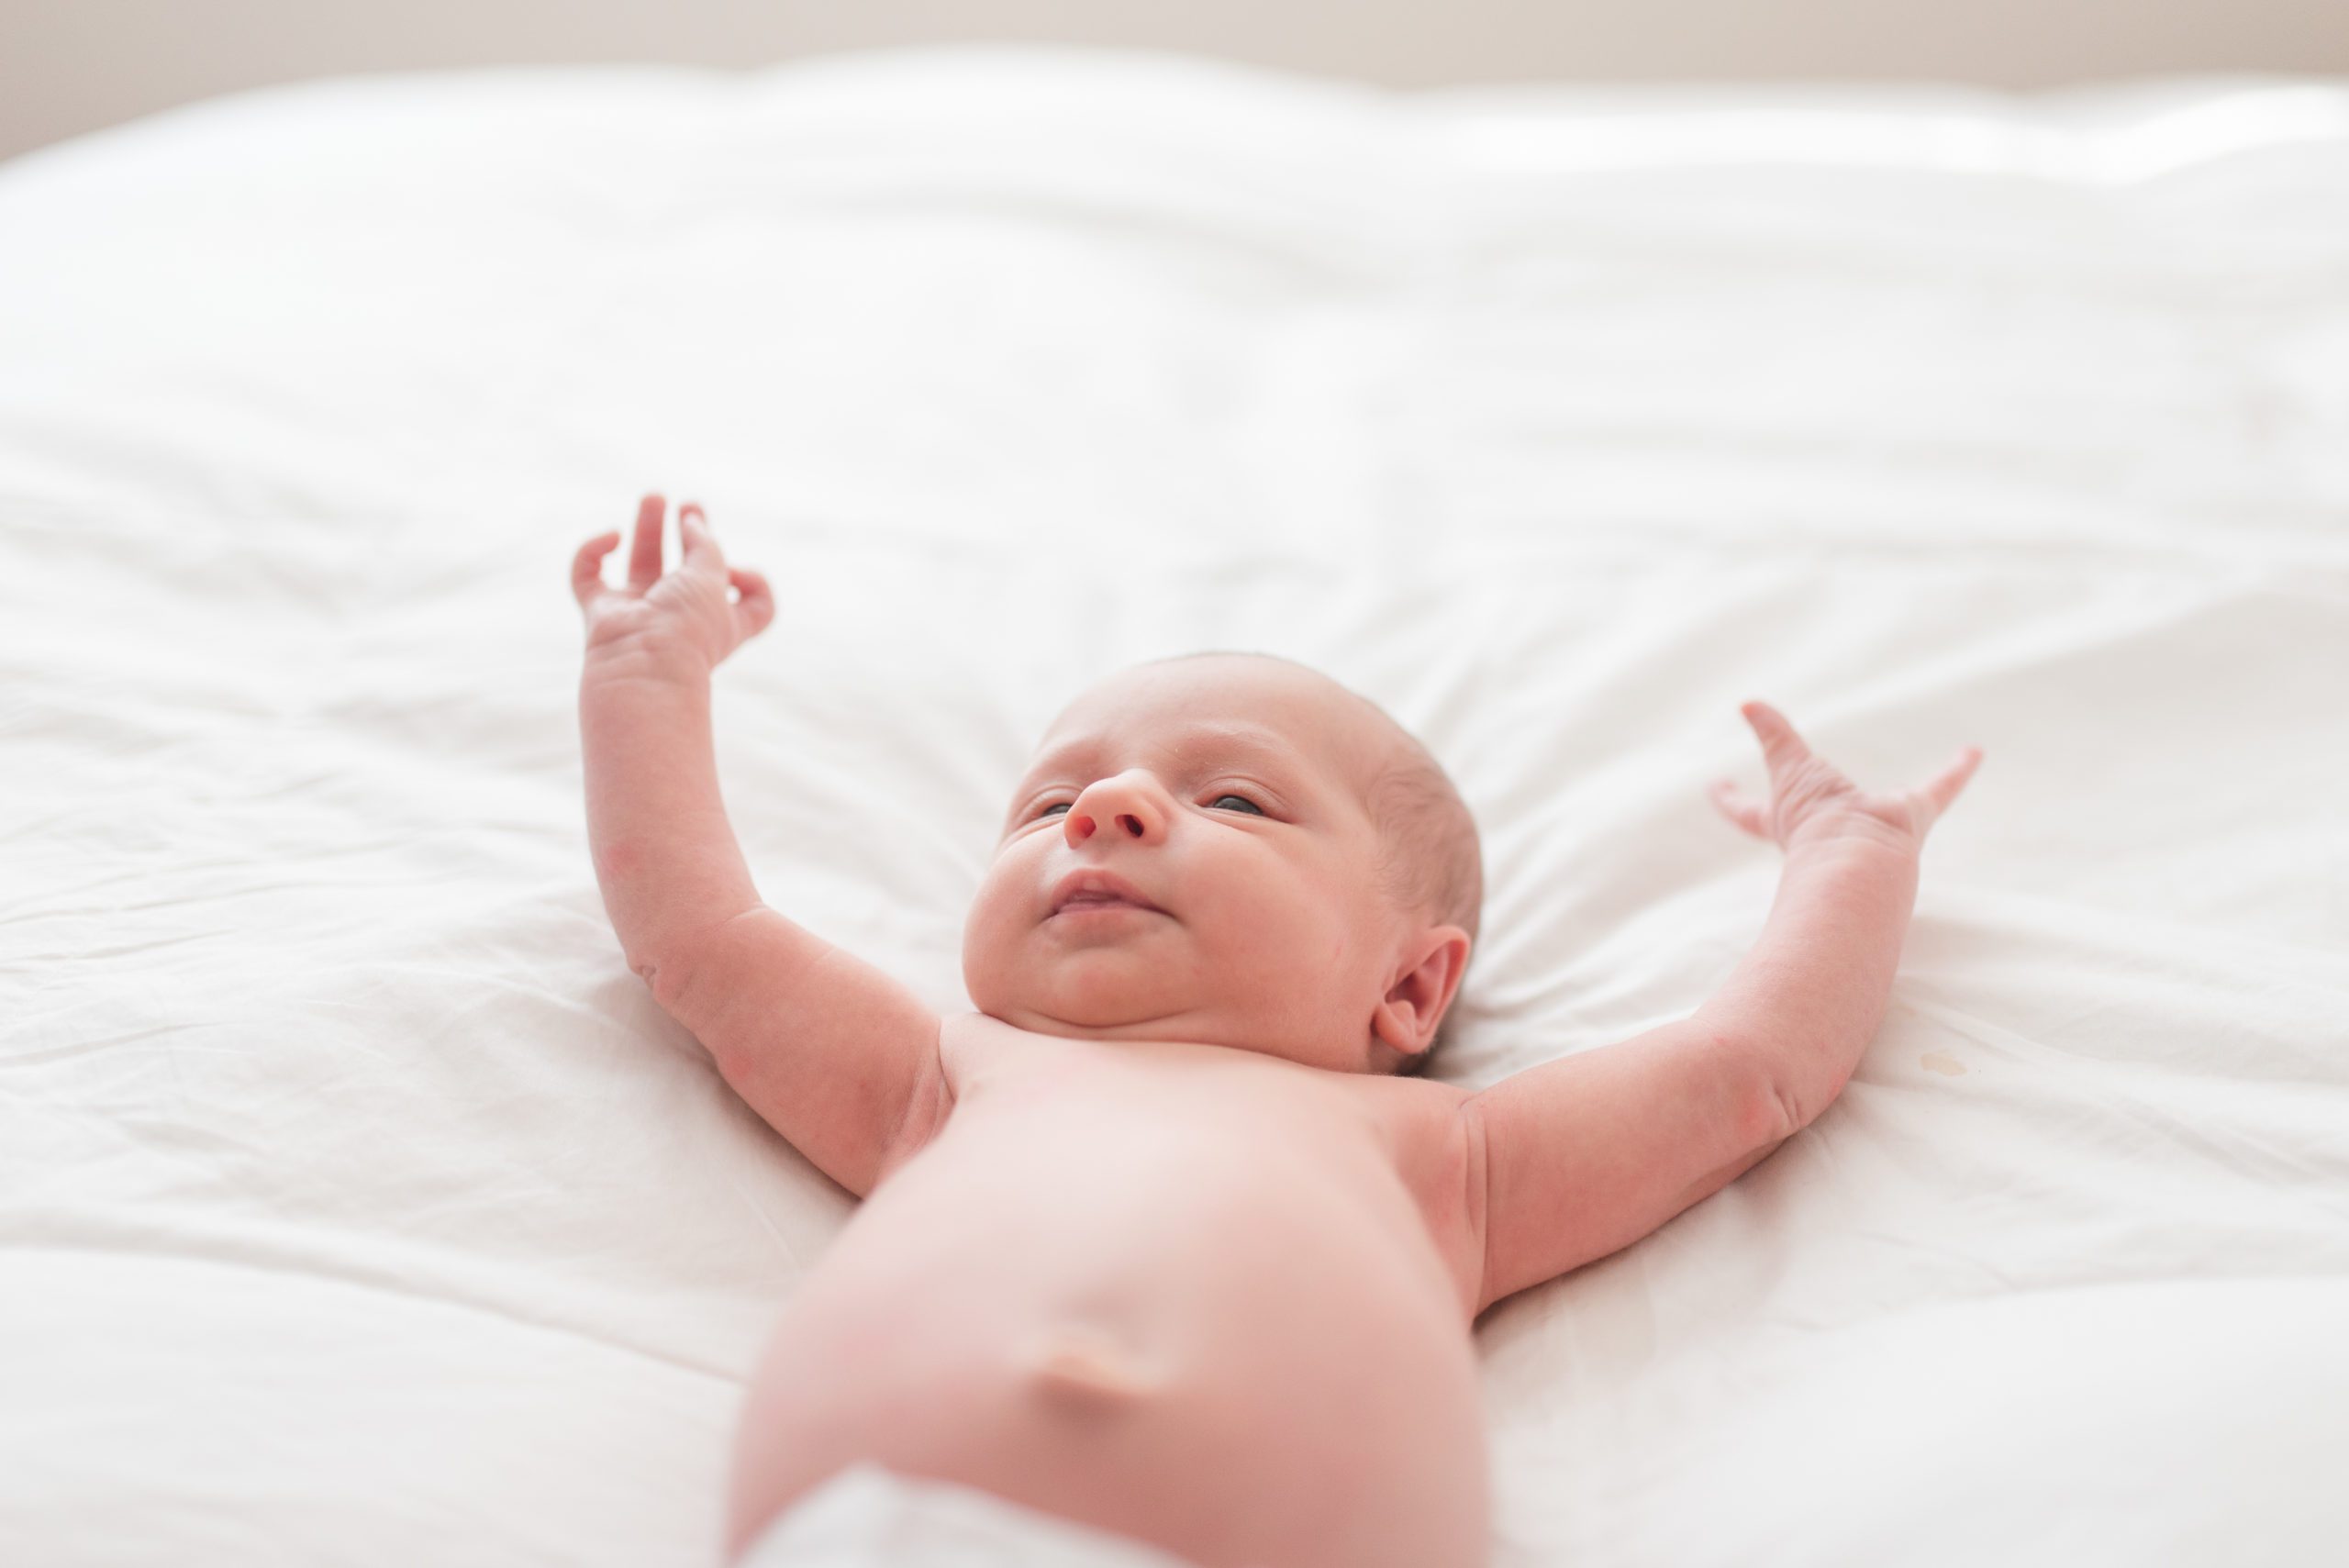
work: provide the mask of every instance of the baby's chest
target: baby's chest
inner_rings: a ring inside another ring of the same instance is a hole
[[[1481,1285],[1481,1247],[1475,1233],[1469,1147],[1457,1109],[1466,1091],[1418,1080],[1350,1077],[1220,1048],[1082,1040],[1031,1035],[974,1014],[980,1025],[950,1029],[944,1055],[957,1097],[936,1144],[882,1190],[920,1174],[939,1204],[985,1204],[997,1216],[1018,1209],[1039,1217],[1038,1250],[1052,1253],[1080,1235],[1141,1263],[1116,1237],[1147,1238],[1162,1265],[1265,1278],[1295,1272],[1274,1264],[1241,1270],[1241,1258],[1319,1257],[1322,1273],[1421,1275],[1468,1323]]]
[[[1265,1518],[1246,1524],[1248,1562],[1466,1564],[1475,1554],[1443,1543],[1290,1540],[1278,1527],[1296,1514],[1291,1492],[1330,1496],[1367,1485],[1384,1499],[1379,1529],[1416,1518],[1447,1541],[1474,1535],[1482,1497],[1480,1404],[1471,1325],[1478,1282],[1449,1260],[1429,1215],[1443,1208],[1404,1180],[1405,1168],[1442,1162],[1354,1105],[1296,1102],[1263,1079],[1090,1073],[1082,1062],[1032,1077],[974,1073],[935,1139],[879,1184],[789,1303],[753,1392],[755,1418],[786,1453],[794,1486],[861,1454],[1025,1497],[1048,1512],[1078,1498],[1112,1528],[1219,1562],[1175,1525],[1223,1520],[1275,1470],[1289,1480]],[[1177,1480],[1197,1496],[1169,1499]]]

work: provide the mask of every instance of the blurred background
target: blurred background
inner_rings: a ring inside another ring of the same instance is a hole
[[[1108,0],[857,0],[852,4],[778,3],[774,0],[409,0],[395,6],[289,0],[0,0],[0,46],[7,91],[0,95],[0,158],[195,100],[266,84],[353,73],[505,65],[667,62],[703,68],[753,68],[807,54],[910,45],[999,41],[1170,50],[1402,87],[1521,81],[1934,81],[2023,90],[2143,74],[2349,72],[2349,0],[1188,0],[1183,5]]]

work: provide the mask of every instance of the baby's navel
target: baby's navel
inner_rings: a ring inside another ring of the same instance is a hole
[[[1042,1331],[1030,1340],[1020,1361],[1020,1370],[1050,1396],[1081,1406],[1112,1408],[1156,1393],[1164,1385],[1163,1373],[1148,1358],[1138,1355],[1107,1331],[1087,1325],[1060,1324]]]

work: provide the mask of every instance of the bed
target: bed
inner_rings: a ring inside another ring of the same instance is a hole
[[[2023,98],[1947,87],[1475,88],[1408,95],[1165,54],[973,46],[830,57],[756,71],[523,69],[328,79],[176,110],[0,164],[0,1562],[32,1564],[712,1563],[733,1417],[765,1329],[852,1205],[734,1098],[621,960],[586,854],[568,559],[650,491],[701,501],[732,559],[770,577],[780,617],[717,675],[718,759],[731,817],[766,899],[958,1010],[960,923],[1026,749],[1063,701],[1113,668],[1192,648],[1254,648],[1308,661],[1379,700],[1445,761],[1483,824],[1489,895],[1440,1078],[1473,1087],[1692,1010],[1761,930],[1779,859],[1712,809],[1707,781],[1764,777],[1739,702],[1763,696],[1864,785],[1916,784],[1969,742],[1987,760],[1929,844],[1902,972],[1880,1035],[1839,1104],[1762,1166],[1646,1240],[1482,1318],[1497,1566],[2317,1563],[2349,1548],[2349,82],[2273,77],[2145,80]]]

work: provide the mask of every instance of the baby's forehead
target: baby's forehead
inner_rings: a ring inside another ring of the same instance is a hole
[[[1287,753],[1296,762],[1358,787],[1375,767],[1380,739],[1365,719],[1366,704],[1339,684],[1308,670],[1236,657],[1188,660],[1124,671],[1083,693],[1053,720],[1039,741],[1030,762],[1040,764],[1054,756],[1119,744],[1171,750],[1186,743],[1258,744]]]

